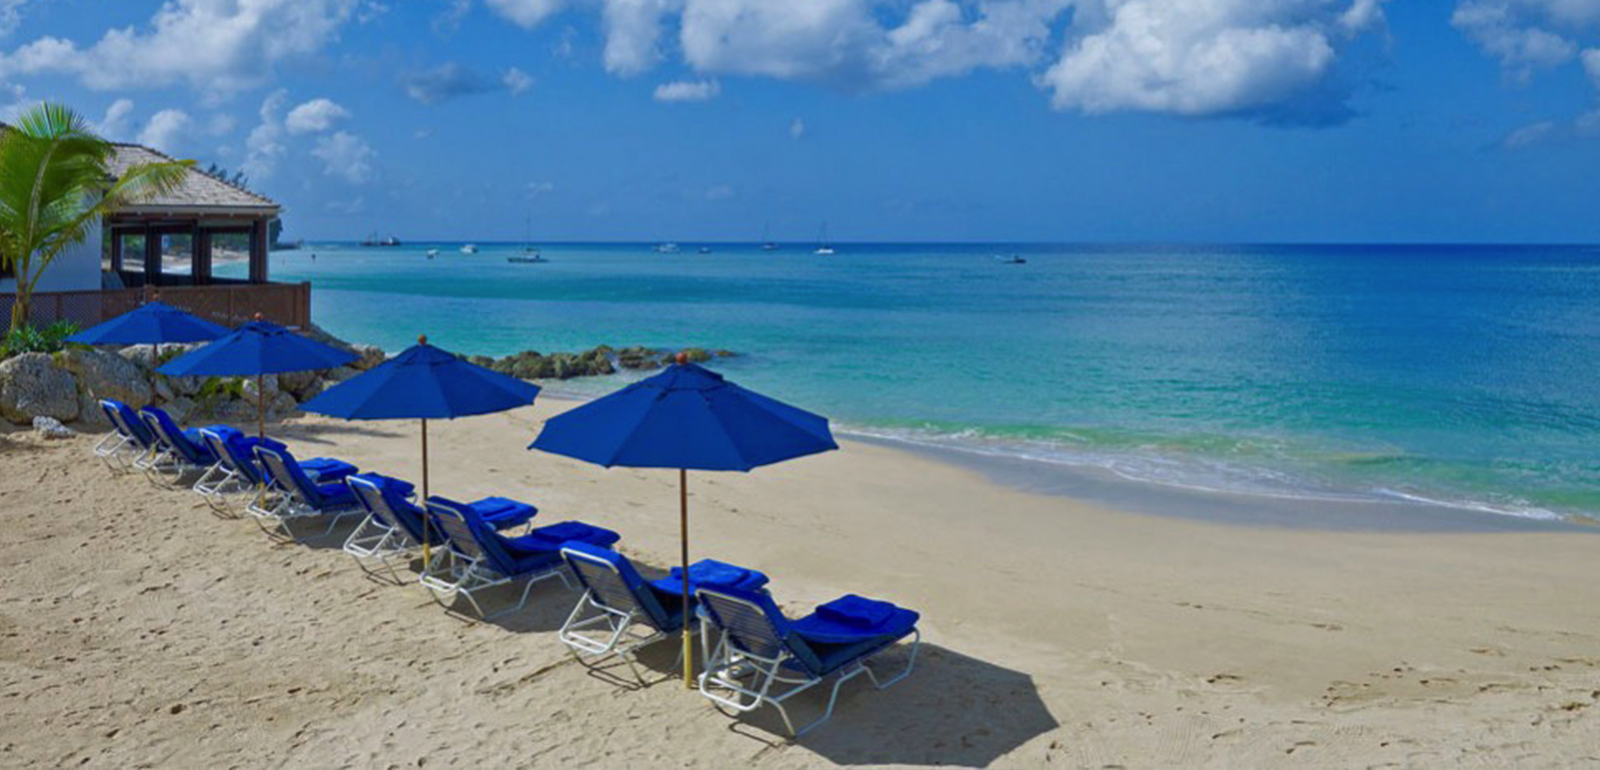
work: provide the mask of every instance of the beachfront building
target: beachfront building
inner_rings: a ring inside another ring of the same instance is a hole
[[[29,314],[36,325],[66,319],[86,327],[128,311],[158,294],[161,300],[224,323],[237,323],[258,313],[279,323],[300,327],[309,324],[310,284],[281,284],[269,282],[269,226],[282,210],[277,203],[240,185],[192,168],[173,192],[116,210],[85,241],[57,257],[43,272],[34,292]],[[171,160],[168,156],[143,145],[119,143],[111,166],[114,174],[136,164]],[[15,276],[0,273],[0,319],[9,314],[16,288]],[[247,266],[221,277],[214,270],[221,262],[238,260]]]

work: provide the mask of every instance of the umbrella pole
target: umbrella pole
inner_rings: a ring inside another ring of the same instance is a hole
[[[425,570],[431,561],[430,545],[431,541],[431,518],[428,514],[426,507],[429,493],[428,450],[427,427],[427,418],[422,418],[421,423],[422,484],[423,532],[423,562]]]
[[[264,438],[265,434],[264,428],[265,412],[264,381],[264,377],[259,372],[256,376],[256,381],[258,393],[258,438]]]
[[[688,517],[687,481],[686,469],[680,469],[680,507],[683,629],[682,636],[683,682],[686,689],[693,689],[693,665],[691,641],[691,632],[689,572]]]

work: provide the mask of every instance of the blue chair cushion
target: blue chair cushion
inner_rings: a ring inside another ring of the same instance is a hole
[[[848,594],[818,606],[815,610],[816,615],[831,622],[857,628],[868,629],[875,628],[892,617],[898,608],[891,602],[870,599],[854,594]]]
[[[823,612],[821,607],[810,615],[792,622],[791,630],[815,648],[828,647],[830,652],[838,645],[850,646],[861,643],[886,639],[892,642],[910,633],[915,627],[920,617],[917,612],[897,607],[890,603],[865,600],[875,605],[887,605],[887,609],[877,606],[862,615],[839,615],[837,609]],[[850,609],[862,606],[858,601],[847,601],[843,606]],[[868,614],[877,619],[869,625],[862,622]],[[826,658],[821,649],[816,649],[819,658]],[[832,605],[841,599],[822,606]],[[850,620],[839,620],[847,616]]]
[[[331,458],[318,457],[299,462],[301,467],[309,475],[323,482],[343,481],[345,478],[358,472],[356,466],[344,461]],[[411,486],[405,482],[399,482],[409,488]],[[408,488],[405,494],[410,493]]]
[[[521,537],[505,539],[505,543],[512,544],[512,550],[558,552],[562,545],[570,541],[576,541],[602,547],[609,547],[620,540],[620,534],[610,530],[577,521],[569,521],[537,528],[530,533]]]
[[[537,514],[537,508],[529,504],[503,497],[486,497],[468,505],[487,523],[496,529],[505,529],[525,524]]]
[[[354,494],[343,481],[336,482],[320,483],[315,487],[320,496],[324,507],[338,507],[357,504],[357,500]]]
[[[689,566],[689,585],[691,595],[702,586],[714,588],[729,588],[747,591],[755,591],[767,584],[768,577],[759,571],[711,559],[703,559]],[[667,577],[651,581],[651,587],[674,597],[682,597],[683,573],[681,566],[674,566]]]

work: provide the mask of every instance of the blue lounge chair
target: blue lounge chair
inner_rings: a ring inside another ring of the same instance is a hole
[[[609,549],[577,541],[562,546],[562,555],[585,592],[558,633],[560,638],[584,665],[613,656],[622,657],[641,686],[647,683],[637,667],[636,652],[645,646],[673,636],[684,629],[681,568],[674,568],[673,575],[650,583],[643,579],[626,556]],[[765,584],[768,578],[759,572],[707,559],[690,566],[690,591],[701,585],[729,584],[755,590]],[[695,625],[692,603],[688,623]],[[682,649],[674,666],[681,662]]]
[[[94,454],[103,461],[113,473],[120,472],[141,461],[156,445],[154,436],[132,407],[123,402],[112,399],[100,399],[99,406],[112,426],[112,430],[100,439],[94,447]]]
[[[851,594],[819,606],[811,615],[792,621],[785,617],[765,591],[747,591],[730,588],[702,586],[696,592],[703,618],[723,634],[699,679],[699,692],[718,705],[743,714],[767,703],[777,708],[792,736],[802,735],[830,718],[842,684],[865,672],[880,691],[911,674],[920,644],[919,613]],[[831,678],[836,679],[823,714],[796,730],[784,705],[787,700]],[[907,636],[913,639],[905,669],[884,681],[866,663]]]
[[[146,406],[139,410],[139,415],[154,437],[157,447],[155,451],[146,457],[142,467],[151,480],[163,486],[171,486],[188,473],[206,471],[217,462],[217,458],[205,444],[197,429],[181,429],[165,410],[154,406]]]
[[[611,546],[621,538],[618,533],[576,521],[563,522],[534,529],[527,534],[509,538],[498,534],[472,507],[438,496],[432,496],[425,501],[427,512],[435,527],[445,535],[448,545],[437,550],[419,580],[441,605],[449,608],[457,595],[465,597],[479,617],[490,618],[524,607],[534,583],[556,576],[570,589],[571,585],[560,550],[565,543],[575,540],[601,546]],[[479,592],[519,581],[527,581],[518,604],[487,616],[475,596]]]
[[[255,446],[263,444],[281,449],[284,445],[269,438],[250,437],[229,426],[215,425],[199,429],[200,437],[218,460],[194,485],[195,492],[201,495],[212,508],[220,513],[234,513],[234,497],[259,494],[268,484],[254,453]],[[299,462],[310,480],[321,482],[338,481],[358,470],[355,466],[340,460],[319,457]]]
[[[432,545],[441,546],[445,543],[445,534],[432,527],[424,528],[425,512],[413,502],[415,491],[413,484],[378,474],[356,474],[345,479],[368,516],[344,543],[343,550],[355,558],[363,570],[373,574],[372,565],[382,565],[397,582],[401,582],[392,560],[408,557],[420,547],[426,537]],[[469,504],[485,522],[499,532],[527,524],[537,513],[535,506],[499,497],[490,497]]]
[[[258,442],[254,450],[267,484],[246,510],[269,535],[283,535],[296,539],[290,522],[319,518],[330,518],[328,527],[321,536],[329,535],[343,518],[364,512],[355,495],[342,480],[314,480],[286,448]]]

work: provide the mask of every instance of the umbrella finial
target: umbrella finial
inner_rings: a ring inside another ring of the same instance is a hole
[[[427,335],[423,334],[418,336],[418,344],[427,344]]]
[[[686,352],[681,351],[676,354],[676,363],[679,365],[684,365],[688,363],[688,357]]]
[[[264,313],[257,311],[259,312],[254,313],[253,318],[254,322],[260,322],[264,321]]]

